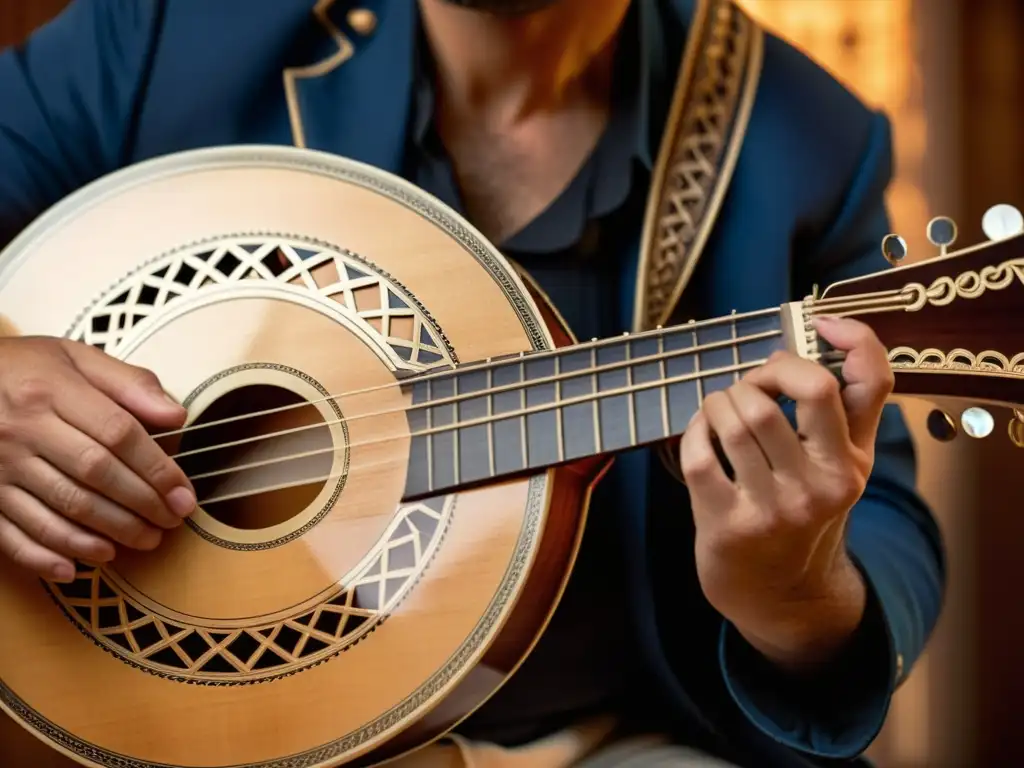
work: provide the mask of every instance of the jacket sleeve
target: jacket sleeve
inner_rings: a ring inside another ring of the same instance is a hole
[[[74,0],[57,18],[35,31],[25,43],[0,51],[0,247],[4,246],[43,211],[78,188],[121,165],[130,147],[134,108],[144,88],[152,33],[156,26],[160,4],[155,1],[119,0]]]
[[[725,681],[734,701],[754,725],[774,740],[804,753],[828,758],[851,759],[868,747],[883,725],[894,691],[914,667],[939,617],[945,589],[945,559],[941,534],[926,505],[915,491],[916,473],[914,447],[898,406],[890,405],[885,408],[876,443],[876,461],[865,492],[850,514],[847,538],[848,551],[865,578],[869,595],[866,615],[847,652],[811,684],[796,687],[768,665],[728,623],[723,629],[719,651]],[[873,115],[866,147],[837,218],[809,257],[796,266],[802,277],[823,287],[835,281],[884,268],[879,242],[890,229],[882,195],[891,177],[891,140],[889,123],[882,115]]]

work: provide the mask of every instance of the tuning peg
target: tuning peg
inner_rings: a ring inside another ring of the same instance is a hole
[[[1009,421],[1008,428],[1008,433],[1011,441],[1017,448],[1024,448],[1024,410],[1018,409],[1014,409],[1013,414]]]
[[[938,247],[940,251],[940,255],[945,255],[948,249],[956,240],[958,232],[955,222],[949,217],[940,216],[934,218],[928,223],[926,231],[929,242]]]
[[[948,442],[952,440],[956,437],[958,432],[957,425],[953,418],[945,412],[939,409],[934,409],[929,414],[926,421],[926,425],[929,433],[936,440],[942,442]]]
[[[883,239],[881,245],[882,252],[887,261],[893,266],[897,266],[904,260],[908,253],[908,248],[904,239],[896,234],[888,234]]]
[[[1008,238],[1024,232],[1024,217],[1018,209],[1011,205],[1005,204],[998,204],[988,209],[982,219],[982,229],[987,238],[992,241]]]

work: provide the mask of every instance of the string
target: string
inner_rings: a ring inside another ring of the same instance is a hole
[[[185,426],[177,429],[153,434],[153,439],[160,439],[234,422],[283,412],[302,407],[340,400],[360,395],[450,376],[454,373],[467,373],[499,367],[510,363],[516,356],[501,360],[489,359],[452,368],[445,367],[413,375],[402,380],[300,402]],[[625,335],[634,341],[673,333],[697,331],[744,320],[754,319],[780,313],[779,307],[744,313],[739,313],[703,321],[692,321],[686,324],[667,328],[659,327],[655,329]],[[833,303],[880,297],[884,301],[898,300],[898,305],[871,311],[892,311],[913,300],[899,289],[839,297],[835,299],[820,299],[808,303],[809,314],[820,314],[819,306],[831,311]],[[532,361],[549,358],[570,351],[585,351],[609,346],[622,341],[622,337],[611,337],[574,344],[570,349],[565,347],[520,354],[518,358]],[[847,305],[852,308],[869,303],[863,302]],[[844,312],[841,316],[851,316],[857,312]]]
[[[494,393],[598,373],[607,370],[638,365],[780,335],[782,331],[772,331],[635,358],[629,358],[589,369],[575,370],[526,382],[520,382],[467,393],[412,406],[353,416],[349,420],[453,403],[490,395]],[[753,368],[764,364],[765,359],[734,366],[708,370],[553,402],[525,409],[445,425],[409,434],[409,438],[452,431],[525,416],[529,414],[605,398],[625,395],[646,389]],[[809,315],[838,314],[832,310],[842,310],[844,316],[876,311],[891,311],[905,307],[912,299],[900,291],[886,291],[811,302],[806,308]],[[192,476],[193,481],[337,451],[333,446],[257,461]],[[294,428],[177,454],[176,458],[243,444],[310,429],[319,428],[342,422],[338,420]],[[669,332],[689,332],[701,327],[735,322],[740,319],[777,313],[777,308],[674,327]],[[212,426],[313,404],[306,402],[231,417],[197,426]],[[326,477],[308,479],[245,492],[240,495],[253,495],[330,479]],[[618,336],[575,346],[567,351],[598,347],[622,341]],[[407,380],[359,391],[325,398],[321,402],[370,391],[408,384]],[[352,444],[349,448],[405,439],[403,435]],[[483,364],[461,367],[455,372],[484,369],[493,364],[491,360]],[[238,497],[237,493],[202,501],[206,504]],[[664,333],[660,328],[653,331],[634,335],[633,339]],[[452,370],[446,369],[428,377],[451,376]],[[546,356],[566,352],[567,348],[546,351]]]
[[[175,459],[227,448],[322,427],[354,422],[358,420],[453,404],[482,397],[488,397],[510,391],[515,391],[584,376],[593,376],[612,370],[658,362],[672,358],[732,347],[740,344],[777,337],[784,333],[780,330],[775,330],[647,355],[570,371],[565,371],[544,377],[519,381],[441,398],[437,398],[407,406],[402,406],[313,424],[294,427],[274,432],[184,451],[170,456]],[[456,372],[461,376],[463,371],[459,368]]]
[[[767,358],[689,373],[663,379],[633,384],[598,393],[590,393],[554,402],[541,404],[513,411],[505,412],[411,432],[407,435],[390,436],[353,443],[346,447],[350,449],[382,444],[407,438],[424,437],[527,416],[552,409],[592,402],[609,397],[617,397],[657,387],[666,386],[756,368],[767,362]],[[261,494],[317,482],[323,482],[342,475],[336,474],[275,485],[253,490],[236,492],[202,500],[197,504],[210,504],[231,499]],[[255,467],[290,461],[302,456],[291,455],[252,463]],[[250,467],[242,465],[199,476],[193,476],[189,479],[239,472]],[[306,455],[333,453],[342,449],[332,447],[306,452]],[[322,429],[324,424],[313,425]]]
[[[650,330],[578,343],[573,346],[519,353],[503,359],[492,359],[459,365],[455,368],[445,367],[430,370],[407,377],[401,380],[306,401],[214,420],[152,435],[155,440],[224,424],[282,412],[305,406],[319,404],[384,390],[408,386],[420,382],[449,377],[453,374],[461,374],[496,368],[522,360],[531,362],[557,356],[569,352],[595,350],[621,342],[627,337],[631,340],[641,340],[671,333],[697,331],[744,320],[754,319],[780,313],[780,309],[777,307],[716,318],[704,321],[692,321],[686,324],[669,328],[660,327]]]

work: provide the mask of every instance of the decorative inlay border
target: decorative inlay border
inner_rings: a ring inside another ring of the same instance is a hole
[[[932,370],[947,370],[990,371],[1024,375],[1024,352],[1011,357],[994,350],[987,350],[977,353],[959,348],[947,351],[931,348],[924,349],[919,351],[907,346],[900,346],[889,351],[889,360],[893,368],[897,370],[913,369]]]
[[[458,360],[448,340],[427,311],[403,285],[374,264],[345,249],[310,238],[272,233],[225,235],[182,246],[147,262],[114,284],[77,319],[66,337],[93,345],[112,355],[159,323],[169,306],[210,297],[212,291],[244,292],[261,283],[285,289],[284,296],[309,298],[340,312],[383,349],[392,351],[392,360],[414,370],[438,364],[454,365]],[[401,318],[413,320],[411,332],[403,332],[394,321]],[[317,269],[333,268],[318,274]]]
[[[177,682],[221,686],[259,683],[300,672],[328,660],[360,640],[384,621],[413,585],[437,549],[450,522],[456,495],[403,506],[374,549],[376,555],[347,585],[335,587],[314,606],[304,604],[289,616],[272,622],[256,618],[249,621],[202,623],[162,615],[124,593],[102,568],[79,565],[76,581],[66,584],[45,584],[48,592],[78,629],[103,649],[137,669]]]
[[[909,296],[910,303],[905,309],[909,312],[920,310],[927,305],[938,306],[947,306],[957,299],[976,299],[987,291],[1001,291],[1018,282],[1024,288],[1024,259],[1014,259],[995,266],[987,266],[978,271],[967,271],[954,276],[942,276],[936,279],[927,287],[921,283],[910,283],[903,288],[903,292]]]
[[[487,638],[515,592],[515,578],[521,576],[525,570],[533,540],[538,534],[546,503],[546,476],[538,476],[530,479],[527,509],[514,557],[503,582],[483,617],[469,637],[441,668],[410,696],[374,721],[334,741],[303,753],[248,765],[244,768],[318,768],[357,748],[370,739],[396,726],[447,686],[453,677],[461,671]],[[37,713],[0,681],[0,703],[16,717],[46,738],[79,758],[104,768],[181,768],[169,764],[144,761],[115,753],[85,742]]]

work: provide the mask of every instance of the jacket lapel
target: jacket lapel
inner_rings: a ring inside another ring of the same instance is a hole
[[[402,163],[412,85],[412,61],[417,20],[416,4],[408,1],[368,0],[357,4],[349,0],[318,0],[312,11],[318,26],[318,38],[315,49],[320,57],[311,65],[284,69],[283,75],[293,140],[296,146],[330,152],[397,173]]]

